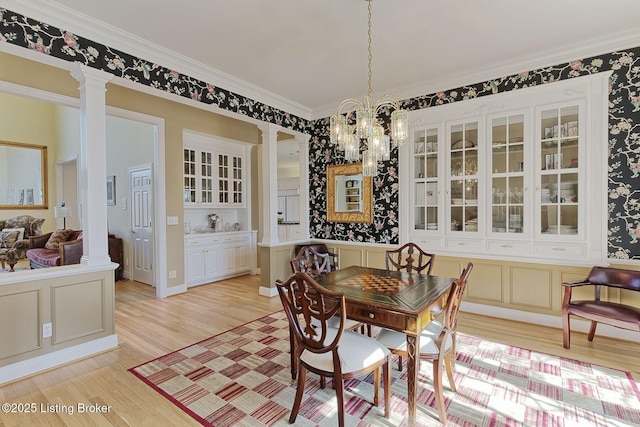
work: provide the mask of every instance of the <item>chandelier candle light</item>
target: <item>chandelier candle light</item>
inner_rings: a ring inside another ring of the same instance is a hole
[[[341,102],[335,115],[330,117],[330,142],[345,152],[345,161],[358,161],[360,154],[360,140],[367,140],[367,149],[363,154],[363,176],[373,176],[377,174],[377,165],[379,160],[390,160],[390,140],[377,116],[380,109],[387,106],[396,110],[391,113],[391,139],[396,146],[402,145],[408,137],[408,128],[407,111],[400,108],[400,102],[392,95],[388,94],[380,97],[373,106],[371,102],[372,90],[372,60],[371,37],[371,0],[366,0],[368,4],[368,89],[364,97],[364,102],[354,99],[347,99]],[[348,118],[355,110],[356,120],[354,125],[349,124]]]

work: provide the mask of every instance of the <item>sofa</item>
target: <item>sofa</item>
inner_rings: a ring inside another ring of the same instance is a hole
[[[83,253],[82,230],[63,229],[37,236],[34,236],[29,239],[29,248],[26,253],[26,256],[29,260],[31,269],[36,269],[75,264],[79,264]]]
[[[4,220],[0,220],[0,262],[4,270],[7,263],[11,271],[15,271],[14,268],[18,261],[27,258],[26,254],[29,248],[29,238],[42,235],[42,225],[46,219],[40,218],[36,218],[29,215],[21,215]]]

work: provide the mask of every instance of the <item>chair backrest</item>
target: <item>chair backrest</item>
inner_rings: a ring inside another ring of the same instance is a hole
[[[314,277],[320,274],[330,273],[332,270],[329,255],[328,253],[319,253],[309,246],[302,246],[294,259],[289,262],[293,273],[302,272]]]
[[[294,246],[294,254],[299,254],[300,250],[306,247],[313,249],[316,253],[323,254],[328,254],[331,270],[339,270],[339,262],[337,254],[330,252],[326,244],[322,243],[308,243],[306,244],[300,244]]]
[[[459,310],[470,273],[473,268],[473,263],[469,262],[467,266],[463,271],[459,279],[455,280],[450,291],[447,302],[445,314],[445,329],[453,334],[456,330],[457,326],[457,321]]]
[[[387,270],[406,271],[410,273],[416,271],[417,273],[430,274],[433,266],[435,255],[425,252],[417,245],[410,242],[395,250],[386,250],[385,263]]]
[[[302,272],[296,272],[286,282],[276,281],[276,286],[285,312],[295,339],[298,344],[297,348],[300,353],[304,349],[317,353],[334,352],[334,357],[337,357],[337,345],[344,329],[346,317],[344,294],[330,291],[317,284],[310,276]],[[340,320],[338,328],[330,327],[327,320],[337,315]]]

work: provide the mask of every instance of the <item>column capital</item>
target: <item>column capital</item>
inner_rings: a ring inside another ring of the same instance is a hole
[[[106,72],[89,67],[85,65],[79,64],[74,64],[70,70],[70,74],[83,85],[100,85],[104,86],[108,82],[115,76]]]

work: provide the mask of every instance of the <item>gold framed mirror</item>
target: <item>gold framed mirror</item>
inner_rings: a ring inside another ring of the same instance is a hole
[[[48,209],[47,180],[47,150],[46,146],[0,140],[0,209]]]
[[[356,164],[335,165],[327,166],[327,221],[333,222],[370,223],[373,221],[372,205],[372,177],[362,175],[362,163],[354,163]]]

